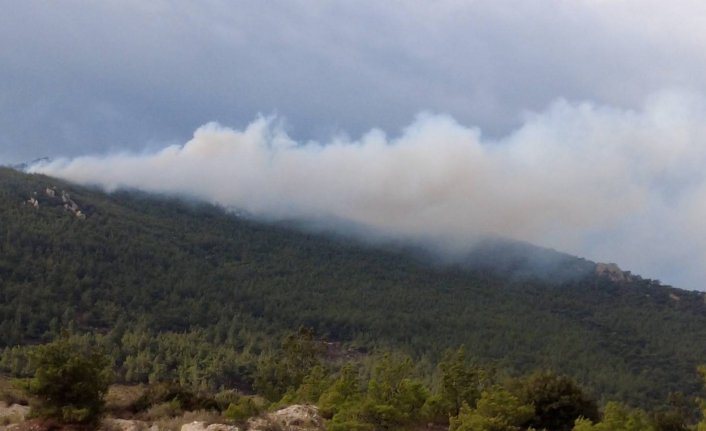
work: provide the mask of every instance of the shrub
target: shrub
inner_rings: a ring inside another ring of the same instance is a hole
[[[252,397],[246,396],[242,396],[235,402],[231,403],[224,413],[226,417],[235,421],[243,421],[260,413],[261,409]]]
[[[34,364],[36,370],[34,378],[30,381],[29,392],[37,398],[32,408],[32,415],[48,418],[56,419],[66,423],[96,423],[102,415],[105,404],[104,398],[112,379],[112,372],[109,367],[110,361],[107,356],[94,347],[80,344],[76,341],[64,337],[49,344],[35,347],[32,351],[30,357]]]

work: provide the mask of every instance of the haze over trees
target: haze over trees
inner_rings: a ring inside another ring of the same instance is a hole
[[[33,377],[37,371],[30,346],[52,342],[65,328],[78,345],[98,347],[109,356],[117,382],[155,384],[168,381],[197,392],[215,393],[228,388],[259,392],[271,402],[302,401],[318,403],[333,429],[367,429],[374,423],[392,430],[429,420],[459,429],[543,426],[570,429],[579,415],[583,429],[602,429],[601,420],[639,422],[644,412],[654,423],[658,410],[665,424],[673,415],[666,402],[670,393],[698,394],[702,386],[696,367],[706,359],[706,308],[702,294],[671,288],[635,276],[617,279],[587,271],[594,263],[563,256],[561,278],[557,272],[534,273],[522,264],[524,254],[541,251],[526,245],[485,247],[463,263],[443,265],[422,253],[398,246],[374,246],[234,216],[217,207],[131,192],[106,194],[45,177],[0,169],[0,369],[18,376]],[[220,407],[238,418],[259,408],[246,397]],[[66,209],[60,192],[66,191],[86,218]],[[550,402],[560,393],[565,406]],[[618,402],[620,407],[608,407],[607,400]]]

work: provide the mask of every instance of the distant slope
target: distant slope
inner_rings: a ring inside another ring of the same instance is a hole
[[[233,217],[216,207],[133,193],[108,194],[64,183],[56,179],[0,168],[0,346],[43,341],[70,322],[85,330],[107,332],[113,326],[144,329],[151,332],[204,330],[216,334],[235,323],[243,343],[227,338],[237,350],[252,339],[264,343],[301,324],[313,327],[322,336],[366,349],[383,348],[405,349],[418,357],[436,357],[446,348],[464,344],[469,354],[506,370],[525,371],[542,366],[568,373],[588,385],[596,394],[646,405],[661,401],[670,390],[696,391],[700,385],[694,368],[706,360],[706,308],[702,294],[661,286],[637,277],[619,278],[595,275],[593,263],[566,255],[551,260],[552,266],[540,265],[551,251],[511,242],[491,243],[477,250],[466,265],[444,266],[427,264],[416,254],[369,246]],[[533,267],[550,268],[533,274]]]

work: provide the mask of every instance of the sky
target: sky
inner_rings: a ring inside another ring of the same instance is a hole
[[[51,1],[3,1],[0,17],[0,165],[50,157],[53,161],[34,170],[109,189],[134,187],[157,192],[185,194],[268,218],[334,219],[363,225],[388,235],[425,240],[461,251],[481,235],[503,235],[602,261],[616,262],[625,269],[681,287],[706,291],[706,173],[706,45],[706,2],[687,0],[557,0],[317,1]]]

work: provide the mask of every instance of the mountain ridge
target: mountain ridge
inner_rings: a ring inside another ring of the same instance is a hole
[[[1,345],[6,346],[46,341],[62,326],[72,324],[77,330],[113,334],[112,327],[123,327],[123,334],[113,335],[118,340],[141,327],[148,334],[204,334],[214,352],[226,347],[242,355],[258,353],[285,331],[303,325],[313,328],[321,337],[365,351],[393,348],[405,351],[420,359],[437,357],[446,349],[464,345],[476,359],[512,373],[549,367],[576,377],[598,394],[647,405],[672,391],[694,392],[701,386],[695,368],[706,356],[706,307],[702,293],[661,286],[633,275],[618,281],[595,273],[596,263],[576,258],[580,267],[594,266],[584,275],[546,284],[542,277],[508,274],[486,265],[432,265],[402,249],[380,247],[236,217],[215,206],[127,191],[107,194],[54,179],[0,168],[0,216],[3,221],[0,242],[0,294],[5,300],[0,309]],[[128,381],[129,353],[119,353],[116,360],[121,378]],[[86,216],[83,220],[60,204],[62,190]],[[492,261],[504,247],[487,251],[485,258]],[[39,208],[27,202],[36,191]],[[54,198],[45,193],[53,185],[58,189]]]

